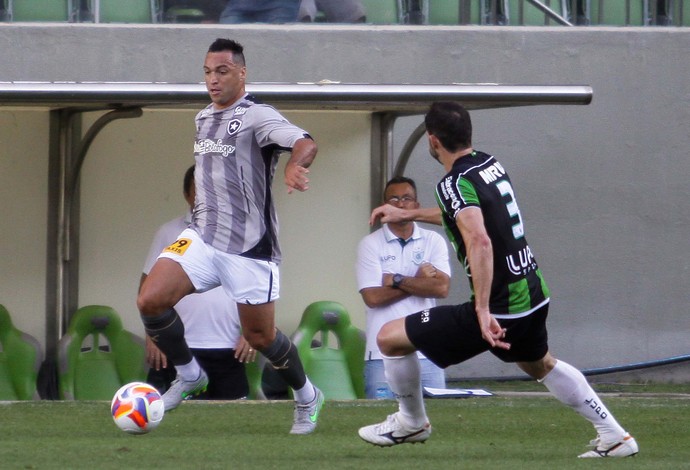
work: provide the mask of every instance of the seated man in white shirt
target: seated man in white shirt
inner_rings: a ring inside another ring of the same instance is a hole
[[[436,298],[447,298],[450,284],[450,269],[447,245],[443,237],[435,232],[421,228],[414,222],[400,222],[387,224],[362,239],[358,247],[357,274],[358,287],[366,306],[365,394],[367,398],[394,398],[385,378],[382,355],[376,343],[376,336],[382,326],[389,321],[436,306]],[[387,183],[384,192],[384,202],[392,205],[409,209],[419,207],[414,180],[403,177],[395,177]],[[419,353],[423,387],[445,388],[445,372]]]

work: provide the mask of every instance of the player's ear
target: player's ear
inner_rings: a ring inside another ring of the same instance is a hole
[[[430,146],[435,150],[437,150],[442,147],[441,146],[440,140],[434,135],[430,133],[427,133],[428,137]]]

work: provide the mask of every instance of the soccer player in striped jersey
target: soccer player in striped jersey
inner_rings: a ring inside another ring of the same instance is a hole
[[[177,407],[183,399],[202,392],[208,384],[207,375],[192,355],[184,337],[184,326],[173,306],[183,297],[194,292],[204,292],[221,285],[237,305],[243,335],[251,347],[261,352],[293,390],[296,404],[291,434],[309,434],[314,430],[325,397],[306,377],[296,347],[287,336],[275,327],[275,302],[279,295],[279,264],[281,256],[277,235],[278,229],[271,186],[279,155],[283,152],[291,153],[283,173],[288,192],[308,190],[308,169],[317,154],[317,146],[307,132],[292,124],[272,107],[261,103],[245,90],[246,68],[242,45],[230,39],[217,39],[208,49],[203,66],[205,82],[212,103],[196,115],[196,139],[194,144],[196,196],[191,225],[180,234],[177,240],[162,252],[141,287],[137,302],[147,334],[176,367],[177,377],[163,397],[166,411]]]
[[[386,376],[399,404],[399,410],[381,423],[360,428],[359,435],[363,440],[379,446],[424,442],[431,435],[431,427],[425,410],[419,376],[417,349],[442,368],[467,360],[487,350],[503,361],[516,363],[519,368],[543,384],[560,401],[569,406],[593,424],[598,436],[591,442],[592,450],[581,454],[580,458],[622,457],[637,454],[638,446],[634,438],[621,427],[580,371],[549,353],[546,326],[549,304],[549,291],[533,253],[526,240],[524,225],[511,181],[504,167],[492,156],[472,148],[472,128],[469,114],[460,104],[452,102],[433,103],[425,118],[425,122],[431,156],[444,166],[447,173],[437,185],[436,196],[439,208],[408,209],[385,205],[373,209],[371,223],[380,218],[383,223],[412,220],[442,224],[468,277],[472,293],[470,301],[459,305],[434,307],[385,324],[378,333],[377,342],[384,357]]]

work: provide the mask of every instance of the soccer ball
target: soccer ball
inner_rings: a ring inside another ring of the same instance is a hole
[[[157,389],[148,384],[141,382],[132,382],[121,387],[115,394],[111,403],[111,411],[114,422],[121,430],[131,434],[143,434],[153,430],[160,424],[164,415],[164,402]]]

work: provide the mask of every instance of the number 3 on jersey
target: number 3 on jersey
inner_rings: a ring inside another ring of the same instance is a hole
[[[496,183],[496,186],[502,196],[508,196],[509,199],[506,203],[506,207],[508,212],[511,217],[517,217],[518,222],[512,226],[513,235],[516,240],[524,237],[524,227],[520,211],[517,204],[511,184],[505,180],[501,180]]]

